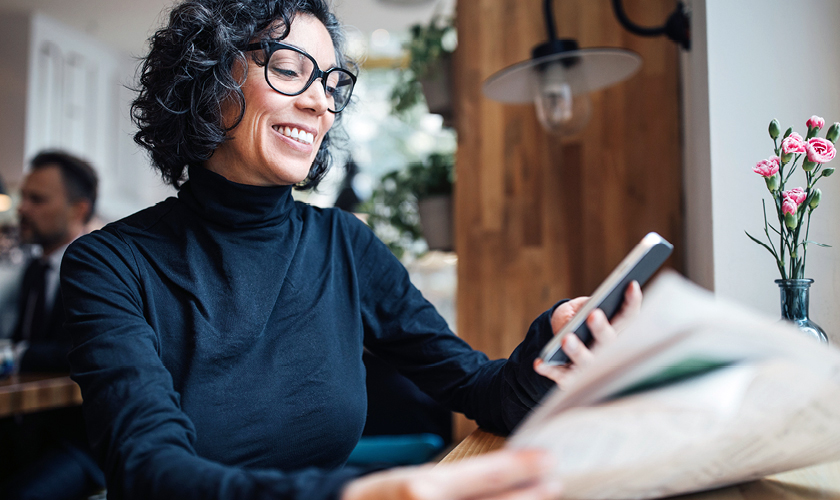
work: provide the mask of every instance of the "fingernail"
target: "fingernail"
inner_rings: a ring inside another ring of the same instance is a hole
[[[580,347],[580,342],[575,334],[567,334],[564,338],[562,343],[562,347],[564,351],[568,354],[572,354],[578,351]]]

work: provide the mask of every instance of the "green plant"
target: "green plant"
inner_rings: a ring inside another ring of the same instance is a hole
[[[411,38],[404,46],[408,61],[408,66],[400,72],[397,82],[392,90],[391,97],[392,109],[396,115],[401,116],[423,101],[422,96],[423,91],[420,80],[433,77],[442,70],[439,62],[454,51],[457,44],[457,39],[453,19],[435,15],[427,25],[415,24],[410,28]]]
[[[425,253],[417,204],[419,200],[431,196],[452,194],[454,179],[454,154],[432,153],[425,162],[410,164],[406,169],[390,172],[382,176],[371,197],[360,206],[359,211],[368,214],[367,223],[382,241],[386,243],[394,254],[400,259],[409,255],[416,257]]]

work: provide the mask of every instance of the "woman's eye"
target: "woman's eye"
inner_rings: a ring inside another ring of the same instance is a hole
[[[282,78],[289,79],[294,79],[300,76],[295,69],[286,67],[278,66],[273,66],[271,69],[274,74]]]
[[[328,98],[329,97],[333,97],[337,90],[335,87],[331,86],[325,86],[325,92]]]

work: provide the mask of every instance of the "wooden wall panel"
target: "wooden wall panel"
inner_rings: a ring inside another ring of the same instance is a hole
[[[613,16],[610,0],[555,0],[558,35],[578,38],[581,47],[610,46],[630,48],[645,58],[640,72],[629,81],[592,95],[593,113],[588,127],[576,137],[559,139],[542,132],[531,105],[504,105],[485,98],[480,92],[481,82],[497,70],[530,57],[531,47],[546,40],[541,0],[459,0],[457,16],[459,47],[456,53],[457,125],[459,140],[456,194],[456,246],[459,257],[458,280],[458,334],[492,357],[506,357],[521,340],[531,321],[560,298],[589,294],[643,235],[653,229],[678,245],[669,266],[682,270],[681,153],[677,46],[665,38],[639,38],[622,30]],[[674,7],[672,0],[625,0],[627,13],[640,25],[662,24]]]

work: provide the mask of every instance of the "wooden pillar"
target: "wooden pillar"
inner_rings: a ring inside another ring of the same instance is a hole
[[[532,320],[559,299],[589,294],[645,233],[655,230],[677,245],[669,266],[682,270],[682,191],[678,48],[666,38],[641,38],[623,31],[614,17],[610,0],[556,0],[554,5],[559,37],[577,38],[581,47],[624,47],[638,52],[643,58],[642,69],[632,79],[592,95],[592,119],[579,135],[561,140],[542,131],[532,105],[506,105],[489,100],[481,94],[481,82],[497,70],[529,58],[532,47],[546,40],[541,0],[460,0],[457,9],[458,45],[455,76],[458,141],[455,223],[458,270],[458,334],[493,358],[507,356],[521,340]],[[626,12],[636,23],[649,26],[662,24],[675,5],[671,0],[626,0]]]

